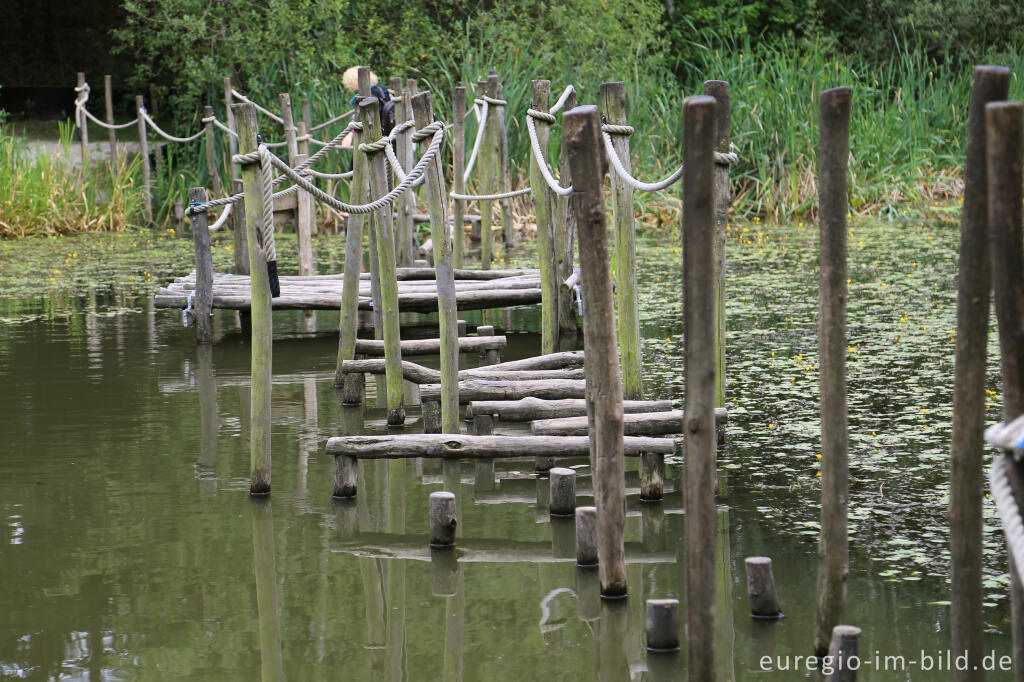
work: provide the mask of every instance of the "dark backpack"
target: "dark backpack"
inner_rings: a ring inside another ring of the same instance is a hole
[[[380,121],[383,135],[387,137],[395,125],[395,119],[394,104],[387,89],[379,85],[373,85],[371,88],[371,95],[377,98],[379,102]]]

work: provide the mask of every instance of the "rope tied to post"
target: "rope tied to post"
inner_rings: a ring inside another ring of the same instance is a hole
[[[678,169],[661,181],[650,183],[643,182],[636,178],[628,172],[612,141],[612,136],[628,137],[633,135],[635,130],[632,126],[605,123],[601,125],[602,139],[607,155],[616,174],[628,185],[635,190],[642,191],[659,191],[677,182],[683,176],[684,168],[681,164]],[[728,167],[738,162],[738,156],[733,150],[727,153],[714,152],[714,160],[717,165]],[[731,149],[735,149],[735,145],[730,145]]]
[[[1018,579],[1024,579],[1024,523],[1021,516],[1021,510],[1017,504],[1009,478],[1007,460],[1011,457],[1018,461],[1024,453],[1024,414],[1009,423],[1001,423],[990,426],[985,433],[985,439],[988,444],[1001,449],[1004,454],[994,458],[989,474],[991,495],[996,504],[1007,545],[1008,551],[1013,560]]]
[[[526,122],[533,153],[537,160],[537,164],[544,179],[550,190],[559,196],[567,196],[573,192],[572,186],[562,187],[560,181],[554,177],[553,172],[540,146],[536,130],[535,120],[540,120],[550,125],[558,119],[551,113],[528,108]],[[568,95],[564,92],[559,104],[561,104]]]

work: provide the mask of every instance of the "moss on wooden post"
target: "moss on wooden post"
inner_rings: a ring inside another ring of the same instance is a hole
[[[553,353],[557,350],[558,334],[558,287],[552,215],[555,194],[549,189],[543,176],[540,164],[548,163],[545,158],[538,159],[531,146],[530,179],[535,207],[535,220],[537,227],[537,249],[542,291],[542,319],[541,354]],[[531,108],[546,113],[550,105],[551,83],[547,80],[533,80],[532,85]],[[535,118],[534,123],[540,150],[548,151],[550,137],[550,123]]]
[[[194,318],[196,322],[196,339],[198,344],[210,344],[213,339],[212,310],[212,293],[213,271],[210,236],[208,228],[208,215],[206,209],[190,214],[190,219],[193,237],[196,268],[196,281],[194,311]],[[206,189],[202,187],[190,188],[188,196],[190,205],[207,201]]]
[[[643,399],[642,355],[641,348],[636,267],[636,241],[633,196],[633,190],[614,170],[611,174],[612,202],[615,234],[616,294],[616,315],[624,398],[632,400]],[[607,82],[600,85],[602,112],[606,123],[616,125],[627,125],[625,90],[623,82]],[[629,136],[613,135],[612,143],[626,171],[631,169]]]
[[[426,169],[425,191],[431,219],[431,231],[434,248],[438,302],[441,373],[441,432],[446,433],[459,433],[459,345],[454,273],[452,262],[452,247],[449,235],[446,206],[447,194],[440,155]],[[434,121],[430,92],[424,92],[411,99],[416,126],[420,130]],[[429,138],[420,142],[422,153],[429,146]]]
[[[376,232],[375,242],[379,271],[382,308],[381,313],[385,357],[387,422],[390,427],[404,424],[405,416],[399,318],[394,226],[391,204],[379,209],[374,225]],[[384,150],[369,153],[367,160],[370,172],[371,194],[376,198],[388,193]],[[365,98],[357,105],[363,112],[364,125],[368,130],[367,140],[374,141],[381,139],[379,108],[376,98]],[[382,398],[378,393],[378,407]]]
[[[250,263],[251,303],[251,380],[250,495],[269,495],[271,488],[271,419],[272,323],[271,292],[265,256],[260,241],[264,208],[259,164],[253,163],[242,167],[242,179],[245,195],[246,231]],[[257,150],[258,125],[256,107],[249,103],[233,105],[238,133],[239,153],[247,154]]]
[[[725,268],[726,230],[731,199],[730,176],[730,166],[726,163],[716,163],[715,171],[714,204],[715,222],[714,265],[716,274],[715,283],[715,316],[714,320],[716,364],[715,406],[725,406],[725,386],[726,382],[725,365],[725,340],[726,334],[725,311]],[[729,82],[714,80],[704,82],[704,94],[716,98],[717,134],[715,145],[716,151],[723,154],[730,152],[731,140],[731,112],[730,87]]]

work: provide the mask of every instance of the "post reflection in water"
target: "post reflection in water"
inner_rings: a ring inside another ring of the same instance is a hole
[[[733,587],[729,519],[729,508],[724,506],[718,508],[715,556],[716,584],[716,660],[718,667],[718,680],[735,680],[735,640],[732,603],[732,585]]]
[[[619,682],[630,679],[630,668],[627,653],[628,639],[630,635],[628,622],[629,612],[628,598],[620,599],[600,599],[600,617],[598,623],[599,633],[598,637],[599,659],[598,681],[603,682]]]
[[[276,682],[284,680],[281,637],[280,614],[275,553],[274,526],[273,513],[270,498],[252,498],[251,503],[253,546],[253,561],[256,583],[261,664],[261,679],[265,682]]]
[[[219,428],[216,378],[213,366],[213,348],[209,343],[197,346],[197,368],[196,375],[200,409],[200,450],[197,470],[201,491],[211,493],[217,490],[216,467],[217,463],[217,443]]]

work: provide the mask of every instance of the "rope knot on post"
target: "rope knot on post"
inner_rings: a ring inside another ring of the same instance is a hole
[[[446,126],[444,122],[440,120],[436,120],[422,128],[414,130],[411,136],[412,142],[419,142],[431,137],[439,131],[445,130]]]
[[[504,106],[508,103],[505,99],[494,98],[484,94],[481,98],[482,102],[486,103],[490,105],[500,106]]]
[[[626,125],[609,124],[604,123],[601,128],[602,132],[614,136],[621,136],[628,137],[634,134],[635,130],[632,126]]]
[[[383,137],[375,141],[363,143],[359,144],[359,150],[368,154],[383,151],[392,143],[388,137]]]
[[[532,118],[543,121],[549,124],[554,124],[557,120],[555,114],[530,108],[527,111],[527,115]]]

